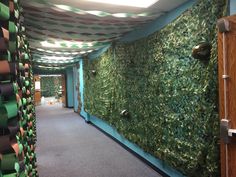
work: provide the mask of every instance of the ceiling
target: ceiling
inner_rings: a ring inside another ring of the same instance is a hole
[[[118,6],[92,2],[88,0],[24,0],[21,1],[23,8],[24,23],[26,28],[26,34],[28,38],[33,58],[34,67],[44,69],[62,69],[67,66],[75,63],[83,56],[107,46],[113,41],[118,40],[125,34],[140,27],[146,23],[148,23],[160,16],[174,9],[188,0],[160,0],[148,8],[143,8],[123,6]]]

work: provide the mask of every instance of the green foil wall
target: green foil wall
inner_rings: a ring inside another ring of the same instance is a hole
[[[85,60],[84,72],[85,88],[85,111],[106,121],[120,132],[124,137],[138,145],[146,151],[156,157],[161,159],[165,162],[185,175],[191,177],[215,177],[219,176],[219,126],[217,90],[217,48],[216,23],[217,19],[221,17],[225,8],[225,0],[200,0],[191,8],[166,27],[144,39],[127,44],[115,44],[104,54],[101,57],[91,61]],[[191,57],[192,48],[203,41],[211,42],[212,48],[210,60],[198,60]],[[130,113],[130,117],[121,117],[120,112],[126,108]]]

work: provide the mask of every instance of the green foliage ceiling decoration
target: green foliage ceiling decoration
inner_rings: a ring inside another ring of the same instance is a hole
[[[78,62],[79,59],[93,52],[95,52],[109,45],[112,41],[120,39],[125,34],[137,28],[154,20],[158,17],[174,9],[188,0],[180,0],[170,3],[166,0],[161,0],[149,7],[145,8],[141,8],[113,6],[85,0],[80,1],[76,0],[60,0],[25,0],[21,2],[24,12],[24,21],[27,29],[26,34],[31,45],[31,50],[33,57],[34,68],[45,71],[49,70],[60,70],[62,65],[67,67]]]
[[[219,123],[217,101],[217,53],[216,20],[221,17],[225,9],[225,2],[222,0],[200,0],[190,9],[183,14],[173,22],[158,32],[144,39],[128,44],[119,44],[112,47],[98,59],[90,61],[85,59],[85,71],[84,75],[85,83],[85,110],[91,114],[103,119],[116,128],[124,137],[137,144],[149,153],[161,159],[168,164],[181,172],[188,177],[215,177],[219,176],[219,147],[218,143],[219,135]],[[201,42],[209,42],[212,46],[210,60],[199,60],[195,59],[191,56],[192,48]],[[121,117],[120,112],[125,109],[129,112],[129,117]],[[96,75],[91,74],[93,70],[96,70]]]

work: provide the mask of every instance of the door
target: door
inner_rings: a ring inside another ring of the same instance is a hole
[[[231,16],[226,18],[220,19],[218,22],[218,56],[219,90],[219,104],[221,124],[221,177],[236,177],[236,139],[234,136],[236,135],[234,132],[236,128],[236,16]]]
[[[66,82],[66,78],[64,74],[63,73],[61,78],[62,80],[62,103],[63,107],[67,107],[67,97]]]
[[[40,76],[36,75],[34,75],[34,79],[35,89],[34,99],[35,103],[36,106],[41,104],[41,91],[40,84],[41,80],[40,82]]]

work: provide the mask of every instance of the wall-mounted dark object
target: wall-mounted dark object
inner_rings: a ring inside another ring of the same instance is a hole
[[[217,26],[219,30],[219,32],[223,33],[224,32],[229,32],[230,30],[230,24],[228,20],[224,18],[220,19],[217,21]]]
[[[192,57],[194,57],[196,59],[204,60],[208,60],[210,57],[211,53],[211,49],[212,47],[210,43],[206,42],[202,42],[197,45],[198,46],[193,47],[192,52]]]
[[[122,117],[129,118],[130,116],[130,112],[129,114],[128,110],[124,109],[126,110],[122,110],[120,114]]]
[[[96,70],[91,70],[92,75],[96,76],[95,75],[97,74]]]

